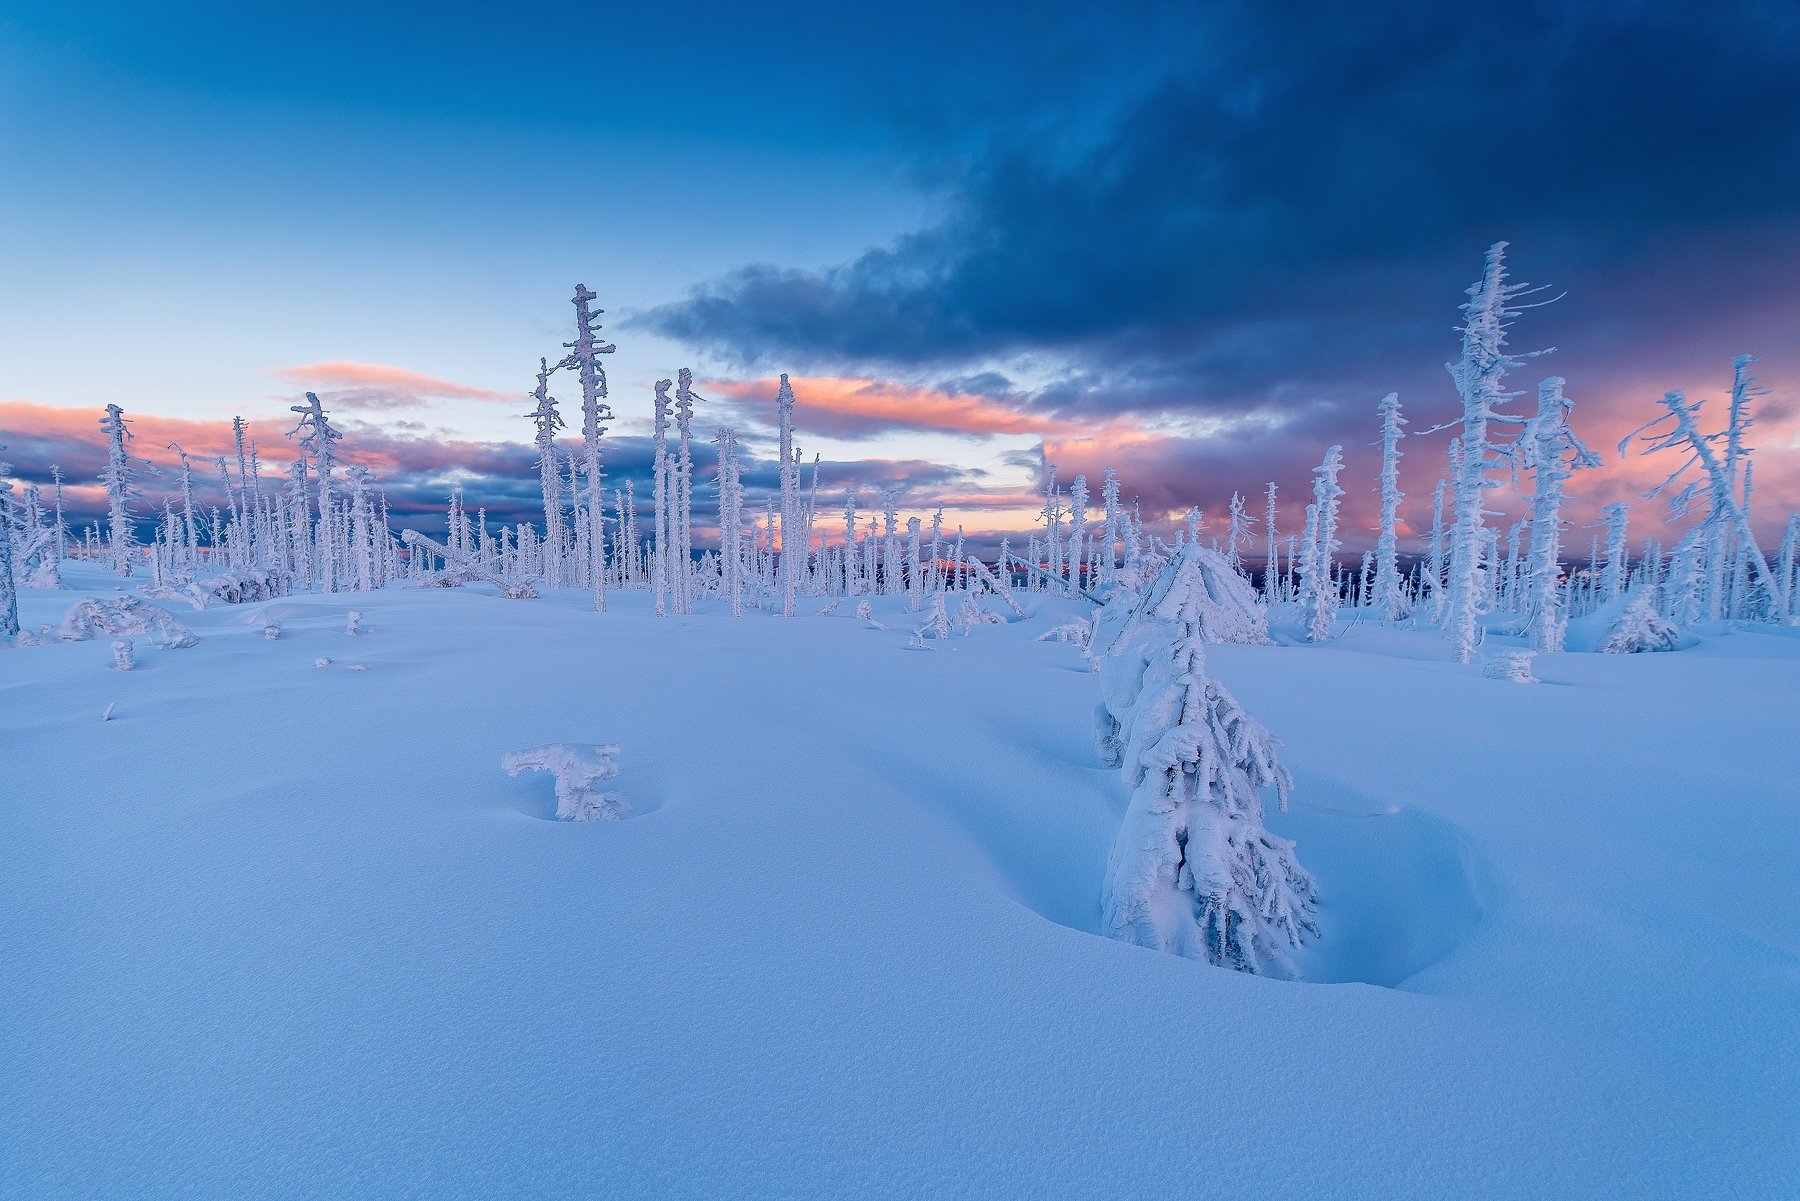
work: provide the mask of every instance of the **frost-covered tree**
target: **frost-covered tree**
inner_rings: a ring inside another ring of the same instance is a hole
[[[298,415],[298,423],[288,437],[299,436],[299,444],[304,454],[310,457],[317,488],[319,516],[316,551],[320,582],[326,592],[337,592],[337,556],[336,506],[333,493],[334,471],[337,459],[336,444],[343,436],[331,423],[317,395],[306,391],[306,405],[291,406],[291,411]],[[303,507],[300,516],[303,523],[310,520]],[[309,535],[307,542],[315,542]]]
[[[548,382],[553,370],[541,356],[536,388],[531,394],[537,405],[529,416],[535,424],[534,442],[539,452],[538,461],[545,529],[543,567],[545,583],[551,587],[563,586],[562,564],[564,541],[562,504],[555,446],[556,433],[566,425],[557,408],[557,401],[548,393]]]
[[[1338,585],[1333,576],[1334,557],[1341,545],[1337,537],[1340,501],[1344,493],[1337,481],[1343,465],[1340,445],[1333,445],[1328,450],[1322,463],[1314,472],[1314,503],[1309,508],[1309,529],[1312,533],[1302,559],[1301,614],[1310,641],[1318,642],[1328,638],[1339,606],[1340,596]]]
[[[17,604],[17,583],[14,569],[9,514],[12,501],[13,486],[7,478],[11,473],[11,465],[0,460],[0,638],[11,637],[20,632]],[[0,444],[0,453],[5,452],[5,446]]]
[[[804,564],[806,551],[800,532],[801,523],[799,493],[798,453],[794,445],[793,413],[795,398],[787,373],[781,373],[777,397],[779,449],[780,556],[778,564],[781,613],[785,617],[795,617],[799,576]],[[917,550],[916,521],[913,532],[914,558]]]
[[[1208,673],[1200,627],[1208,596],[1201,548],[1191,541],[1184,544],[1132,614],[1127,631],[1102,658],[1102,747],[1113,747],[1133,796],[1112,849],[1103,891],[1103,930],[1121,940],[1243,971],[1292,977],[1298,974],[1290,952],[1316,933],[1316,885],[1294,857],[1292,843],[1265,830],[1263,790],[1272,788],[1284,808],[1291,778],[1275,756],[1275,739]]]
[[[678,445],[674,475],[674,514],[675,524],[672,549],[679,568],[674,581],[675,608],[678,613],[687,614],[693,612],[692,541],[693,524],[692,501],[693,462],[691,453],[693,402],[704,398],[692,391],[692,371],[683,367],[678,371],[674,409],[678,438]]]
[[[1497,424],[1522,424],[1524,420],[1497,407],[1516,395],[1504,391],[1504,376],[1528,356],[1510,354],[1504,349],[1509,322],[1524,310],[1513,302],[1532,289],[1507,283],[1504,242],[1497,242],[1487,252],[1483,277],[1468,289],[1469,301],[1463,306],[1462,355],[1457,363],[1447,365],[1463,402],[1460,435],[1461,463],[1454,484],[1454,511],[1445,591],[1447,632],[1458,659],[1467,664],[1473,657],[1477,642],[1477,620],[1486,605],[1488,583],[1483,574],[1485,496],[1500,483],[1491,477],[1500,448],[1492,439],[1491,427]]]
[[[1562,512],[1566,483],[1575,469],[1598,467],[1601,461],[1569,428],[1568,417],[1572,404],[1563,393],[1564,379],[1552,376],[1540,381],[1537,412],[1522,439],[1533,479],[1527,594],[1525,604],[1527,631],[1534,651],[1554,653],[1563,650],[1566,614],[1560,588]]]
[[[1380,403],[1378,410],[1382,420],[1382,462],[1379,487],[1380,511],[1378,538],[1373,557],[1373,582],[1371,586],[1370,603],[1387,621],[1397,621],[1407,616],[1410,606],[1399,570],[1397,551],[1397,530],[1399,510],[1404,498],[1399,483],[1400,444],[1406,423],[1402,415],[1397,393],[1389,393]]]
[[[1735,534],[1740,553],[1749,559],[1757,584],[1767,592],[1773,611],[1784,614],[1790,606],[1786,587],[1774,574],[1761,550],[1726,465],[1714,447],[1715,438],[1702,433],[1697,425],[1701,403],[1688,401],[1682,391],[1668,391],[1662,401],[1667,413],[1627,435],[1618,446],[1623,456],[1634,440],[1643,439],[1646,454],[1675,449],[1684,455],[1681,464],[1645,497],[1654,500],[1697,466],[1701,475],[1669,499],[1674,516],[1686,516],[1696,502],[1704,502],[1709,509],[1705,528],[1714,547],[1718,544],[1720,530]]]
[[[1602,514],[1607,531],[1605,566],[1601,576],[1600,587],[1602,596],[1609,601],[1621,596],[1625,590],[1628,567],[1627,560],[1627,532],[1630,507],[1621,501],[1603,507]]]
[[[108,504],[108,549],[113,569],[122,577],[132,575],[132,549],[135,542],[131,501],[135,498],[138,475],[126,447],[132,436],[120,405],[108,404],[99,424],[107,439],[107,462],[99,478],[106,492]]]
[[[576,368],[583,395],[583,451],[588,491],[586,540],[589,567],[596,611],[605,611],[605,550],[601,437],[613,415],[607,402],[607,381],[598,356],[615,352],[617,347],[598,338],[598,316],[604,311],[590,307],[597,295],[578,283],[573,299],[577,320],[577,334],[574,342],[563,344],[572,352],[558,365]]]

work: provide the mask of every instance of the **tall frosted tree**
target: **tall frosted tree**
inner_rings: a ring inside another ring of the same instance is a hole
[[[543,567],[545,583],[551,587],[561,587],[564,582],[562,574],[565,537],[562,522],[563,514],[555,442],[556,434],[566,425],[558,410],[556,400],[548,393],[548,382],[552,371],[545,358],[540,358],[540,367],[532,396],[536,402],[535,410],[528,415],[535,423],[534,441],[539,453],[538,461],[545,528]]]
[[[1514,395],[1503,390],[1507,372],[1528,358],[1505,351],[1506,334],[1512,319],[1524,311],[1513,302],[1532,289],[1508,283],[1503,240],[1488,249],[1483,276],[1468,290],[1469,300],[1463,307],[1462,353],[1458,363],[1447,365],[1463,402],[1460,435],[1460,462],[1454,482],[1454,510],[1446,584],[1446,622],[1448,635],[1460,662],[1470,662],[1477,646],[1477,619],[1487,604],[1488,591],[1482,564],[1485,545],[1485,494],[1500,484],[1491,476],[1500,450],[1492,440],[1491,427],[1498,424],[1523,424],[1524,419],[1499,408]]]
[[[19,633],[20,629],[17,606],[17,588],[10,531],[10,515],[13,487],[8,478],[12,469],[10,464],[0,460],[0,637],[10,637]],[[0,453],[5,452],[5,446],[0,444]]]
[[[576,368],[583,395],[583,451],[589,499],[586,512],[589,567],[596,611],[606,610],[604,513],[601,439],[613,415],[607,402],[607,380],[598,356],[615,352],[617,347],[598,338],[598,316],[604,311],[590,307],[597,295],[578,283],[572,302],[577,315],[577,334],[574,342],[564,344],[571,352],[560,365]]]
[[[692,537],[693,526],[692,507],[693,463],[691,449],[691,425],[694,401],[701,398],[692,389],[692,371],[686,368],[678,370],[675,400],[673,407],[678,435],[678,447],[674,473],[674,528],[671,549],[679,569],[675,575],[673,592],[676,612],[684,614],[693,612]]]
[[[318,496],[319,519],[316,540],[309,537],[308,541],[317,545],[316,557],[321,585],[326,592],[337,592],[337,557],[336,507],[333,495],[334,472],[337,459],[336,444],[343,435],[331,424],[317,394],[306,392],[306,404],[291,407],[291,411],[298,415],[298,422],[290,437],[298,436],[303,455],[310,458]],[[311,519],[304,509],[305,500],[302,494],[300,518],[304,530]]]
[[[1564,394],[1562,377],[1549,377],[1540,382],[1537,412],[1523,438],[1534,485],[1527,576],[1526,623],[1532,649],[1551,654],[1563,650],[1567,611],[1561,592],[1561,555],[1562,509],[1567,481],[1576,469],[1598,467],[1601,461],[1569,428],[1568,415],[1573,405]]]
[[[800,514],[798,454],[794,444],[793,414],[795,398],[787,373],[781,373],[777,397],[779,437],[780,543],[778,572],[781,612],[784,617],[795,617],[799,574],[805,564],[806,548],[800,530],[802,524]]]
[[[1378,410],[1382,420],[1382,462],[1380,478],[1380,514],[1377,543],[1373,555],[1373,581],[1370,602],[1386,620],[1397,621],[1406,616],[1410,608],[1399,569],[1397,554],[1397,530],[1399,510],[1404,499],[1399,483],[1400,442],[1404,436],[1405,423],[1397,393],[1389,393],[1380,403]]]
[[[112,566],[119,575],[129,577],[132,573],[132,551],[135,540],[131,502],[135,497],[138,475],[133,465],[134,460],[127,450],[127,443],[133,438],[120,405],[108,404],[99,425],[107,440],[107,461],[99,478],[105,490],[108,504],[108,551]]]
[[[1302,551],[1301,614],[1310,641],[1322,641],[1329,637],[1340,599],[1339,587],[1333,573],[1335,555],[1341,545],[1337,537],[1340,501],[1344,493],[1337,480],[1343,465],[1340,445],[1333,445],[1328,450],[1322,463],[1314,472],[1314,503],[1309,508],[1311,536]]]

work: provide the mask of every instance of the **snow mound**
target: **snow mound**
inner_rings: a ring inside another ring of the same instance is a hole
[[[92,598],[85,598],[75,604],[64,618],[58,631],[58,637],[64,642],[85,641],[104,637],[113,638],[126,635],[154,635],[165,650],[196,646],[198,640],[192,632],[163,609],[133,597],[120,597],[104,604]]]
[[[554,775],[557,802],[556,819],[562,821],[611,821],[635,815],[627,801],[619,795],[600,791],[599,784],[617,776],[619,747],[608,744],[556,743],[510,753],[502,757],[501,767],[510,775],[517,776],[528,771],[541,771]]]

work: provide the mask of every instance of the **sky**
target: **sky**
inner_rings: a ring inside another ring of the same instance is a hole
[[[347,457],[374,469],[404,523],[430,529],[452,487],[496,520],[530,520],[537,498],[527,392],[572,334],[574,285],[598,292],[611,340],[608,475],[646,490],[653,381],[691,366],[704,396],[697,437],[731,424],[752,456],[751,485],[771,485],[775,376],[793,376],[803,454],[819,455],[822,504],[879,507],[878,490],[988,539],[1029,529],[1049,464],[1063,483],[1112,468],[1152,522],[1200,504],[1215,532],[1234,490],[1253,500],[1274,480],[1291,533],[1327,445],[1344,445],[1348,548],[1372,541],[1378,400],[1397,390],[1412,428],[1402,472],[1408,532],[1422,533],[1451,420],[1458,308],[1489,244],[1506,239],[1515,278],[1548,286],[1512,332],[1516,350],[1555,349],[1514,375],[1524,407],[1542,375],[1565,376],[1577,430],[1607,461],[1572,484],[1577,522],[1643,492],[1676,464],[1618,456],[1616,444],[1671,388],[1710,398],[1705,420],[1718,424],[1735,354],[1757,354],[1757,526],[1774,534],[1800,494],[1800,15],[1790,4],[1062,4],[172,4],[13,0],[0,9],[0,439],[17,480],[44,483],[59,465],[74,514],[96,512],[100,408],[121,404],[145,459],[168,465],[173,441],[203,459],[226,450],[231,416],[246,417],[270,472],[292,460],[290,405],[313,389],[345,428]],[[1635,508],[1633,534],[1663,536],[1659,508]],[[580,390],[562,374],[551,389],[575,417]]]

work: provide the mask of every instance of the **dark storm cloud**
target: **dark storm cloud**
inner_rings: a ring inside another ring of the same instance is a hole
[[[1454,310],[1488,243],[1507,237],[1523,275],[1550,278],[1572,295],[1533,329],[1615,354],[1743,317],[1773,293],[1789,296],[1800,247],[1800,17],[1777,5],[1389,5],[1333,15],[1275,3],[1227,8],[1191,72],[1163,78],[1121,108],[1105,134],[1073,152],[1059,136],[1011,146],[1002,135],[970,162],[943,221],[826,271],[751,264],[637,320],[663,335],[701,345],[727,363],[805,370],[887,371],[934,377],[1015,356],[1066,368],[1071,380],[1038,398],[1060,408],[1288,409],[1304,398],[1366,406],[1389,387],[1445,389],[1442,361],[1455,355]]]

